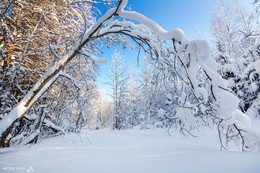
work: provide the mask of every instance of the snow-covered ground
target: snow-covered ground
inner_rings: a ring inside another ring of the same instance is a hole
[[[38,144],[32,146],[5,148],[0,150],[0,173],[21,173],[25,172],[46,173],[126,173],[166,173],[255,173],[260,173],[260,153],[238,152],[234,152],[220,151],[216,132],[209,131],[202,133],[198,138],[180,136],[178,132],[172,133],[170,137],[166,130],[160,130],[141,130],[113,131],[92,131],[94,132],[84,131],[79,134],[70,134],[46,139]]]

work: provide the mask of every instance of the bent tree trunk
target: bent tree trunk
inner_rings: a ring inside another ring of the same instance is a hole
[[[70,50],[69,50],[67,54],[63,56],[59,62],[58,62],[47,71],[39,80],[34,86],[18,104],[16,107],[11,110],[9,114],[0,121],[0,146],[4,146],[2,145],[10,131],[11,131],[13,125],[16,120],[21,118],[26,114],[42,95],[57,79],[60,75],[60,73],[64,68],[81,50],[89,41],[93,39],[92,36],[102,27],[104,22],[108,20],[113,16],[115,15],[119,8],[122,2],[123,1],[120,1],[118,6],[107,11],[107,12],[104,16],[100,18],[96,24],[90,29],[84,33],[81,37],[76,43],[74,47]]]

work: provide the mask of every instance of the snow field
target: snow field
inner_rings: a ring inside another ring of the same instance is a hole
[[[32,167],[34,172],[39,173],[53,172],[72,173],[70,172],[85,173],[142,173],[146,172],[151,173],[165,172],[186,173],[256,173],[260,173],[260,157],[259,153],[235,152],[220,151],[216,134],[211,131],[205,132],[196,138],[180,136],[179,132],[172,132],[170,137],[166,130],[138,130],[116,131],[107,131],[106,130],[89,132],[85,131],[79,134],[68,134],[64,136],[53,137],[44,140],[40,143],[33,146],[29,146],[18,148],[5,148],[0,150],[0,172],[9,167],[23,167],[28,168]]]

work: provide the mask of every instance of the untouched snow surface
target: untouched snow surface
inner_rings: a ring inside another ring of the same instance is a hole
[[[216,134],[208,131],[196,138],[179,136],[181,135],[177,132],[172,133],[170,137],[166,130],[146,130],[108,131],[103,131],[90,132],[84,131],[79,134],[70,134],[46,139],[38,144],[32,146],[5,148],[0,150],[0,173],[21,173],[25,172],[46,173],[73,173],[145,173],[224,173],[260,173],[260,153],[238,152],[232,152],[220,151],[217,139]]]

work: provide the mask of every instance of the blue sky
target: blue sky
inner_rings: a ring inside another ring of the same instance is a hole
[[[171,30],[175,28],[179,28],[183,29],[186,35],[189,40],[197,38],[196,33],[197,28],[200,27],[207,37],[209,35],[210,25],[211,12],[215,3],[215,0],[129,0],[129,5],[132,9],[132,10],[140,12],[151,19],[155,21],[167,30]]]
[[[171,30],[175,28],[181,28],[185,33],[188,40],[198,39],[198,28],[203,36],[209,41],[211,41],[210,21],[214,7],[216,3],[216,0],[128,0],[128,7],[130,7],[132,11],[136,11],[141,13],[151,19],[155,21],[167,30]],[[109,63],[101,65],[101,71],[98,77],[98,83],[100,88],[110,93],[109,86],[104,84],[107,80],[107,76],[105,74],[110,65],[113,49],[112,51],[108,51],[103,55],[108,59]],[[136,62],[137,51],[123,50],[122,54],[125,59],[125,64],[130,64],[134,69],[138,70]],[[238,0],[244,3],[249,3],[254,0]],[[100,11],[105,12],[105,7]]]

